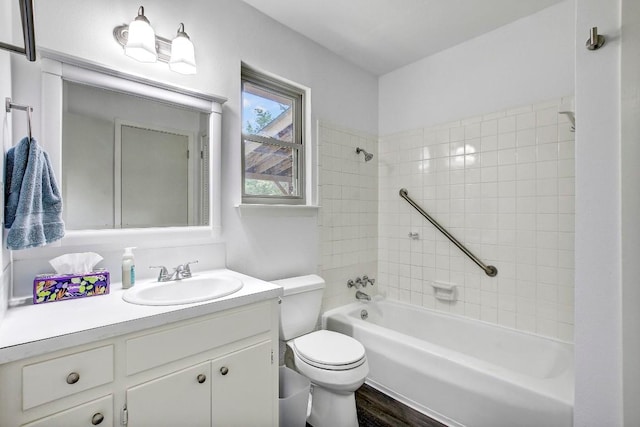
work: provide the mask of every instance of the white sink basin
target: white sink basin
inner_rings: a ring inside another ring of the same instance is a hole
[[[137,284],[123,293],[123,300],[130,303],[141,305],[179,305],[205,301],[220,298],[235,293],[243,287],[243,282],[239,279],[234,277],[222,275],[195,275],[190,278],[174,281],[165,282],[149,281]]]

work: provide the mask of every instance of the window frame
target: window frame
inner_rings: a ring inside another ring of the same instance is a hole
[[[305,125],[306,121],[305,100],[305,90],[242,64],[241,71],[241,104],[243,100],[244,84],[249,83],[263,90],[288,99],[292,101],[293,142],[288,142],[268,137],[244,133],[244,120],[241,113],[241,168],[242,172],[241,191],[243,204],[273,204],[304,205],[306,201],[306,172],[305,168],[306,146],[306,136]],[[297,152],[296,160],[292,166],[292,179],[297,179],[297,195],[254,195],[245,193],[246,183],[246,172],[245,141],[249,141],[281,147],[291,148]]]

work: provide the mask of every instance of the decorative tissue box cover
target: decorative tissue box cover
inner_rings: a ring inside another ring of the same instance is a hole
[[[96,271],[81,275],[75,274],[67,275],[45,274],[38,275],[34,280],[33,297],[33,303],[36,304],[85,297],[108,294],[110,282],[109,277],[109,272],[105,271]]]

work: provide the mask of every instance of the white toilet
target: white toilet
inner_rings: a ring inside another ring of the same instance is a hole
[[[361,343],[349,336],[326,330],[314,331],[320,311],[325,281],[317,275],[307,275],[272,282],[284,288],[284,294],[281,305],[280,328],[280,339],[286,341],[288,357],[293,363],[292,368],[309,379],[312,384],[312,402],[311,413],[306,422],[315,427],[358,427],[354,392],[364,383],[369,370],[364,348]]]

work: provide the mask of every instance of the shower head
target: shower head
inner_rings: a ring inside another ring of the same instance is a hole
[[[572,111],[559,111],[558,114],[566,115],[571,124],[570,129],[571,132],[575,132],[576,121],[575,120],[575,113]]]
[[[365,150],[358,147],[356,149],[356,153],[364,153],[365,158],[365,162],[372,160],[373,156],[373,154],[366,151]]]

